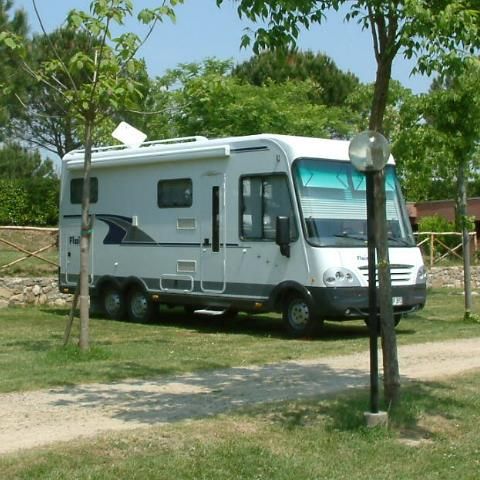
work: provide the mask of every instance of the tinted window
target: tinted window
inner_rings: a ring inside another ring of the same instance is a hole
[[[290,217],[291,233],[292,240],[296,238],[296,227],[293,218],[292,204],[286,178],[282,175],[271,175],[267,176],[250,176],[241,178],[241,207],[242,211],[241,220],[241,237],[244,239],[271,240],[275,239],[276,216],[286,216]]]
[[[70,185],[70,200],[72,204],[82,204],[83,182],[83,178],[78,178],[76,179],[72,179]],[[90,179],[90,203],[96,203],[98,200],[98,180],[95,176]]]
[[[172,180],[162,180],[158,182],[158,206],[161,208],[190,207],[192,204],[192,183],[191,179],[174,179]]]

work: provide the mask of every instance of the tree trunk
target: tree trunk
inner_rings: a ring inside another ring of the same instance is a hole
[[[471,270],[470,247],[470,241],[468,225],[467,198],[466,175],[467,163],[459,156],[459,162],[457,176],[456,220],[456,229],[461,231],[462,235],[463,260],[464,266],[464,298],[465,304],[464,319],[468,321],[471,317],[472,303]]]
[[[89,211],[90,207],[90,173],[91,161],[93,121],[86,121],[85,128],[85,150],[83,180],[82,202],[81,223],[80,246],[80,272],[79,287],[80,327],[80,338],[79,345],[81,350],[88,350],[89,346],[89,272],[90,248],[91,228],[92,228]]]
[[[393,312],[390,267],[388,247],[388,233],[386,212],[385,175],[383,170],[375,173],[374,185],[375,199],[375,207],[377,218],[376,240],[378,279],[379,284],[378,303],[380,310],[380,319],[382,335],[382,342],[384,377],[384,393],[386,402],[390,405],[394,405],[399,402],[400,394],[400,378],[396,337]],[[392,59],[384,57],[378,61],[377,73],[369,127],[371,130],[381,132],[383,128],[383,120],[388,98],[389,83],[391,75]]]

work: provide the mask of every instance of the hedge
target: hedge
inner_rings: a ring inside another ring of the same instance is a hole
[[[30,178],[28,179],[0,179],[0,225],[54,226],[58,224],[59,179],[43,178]]]

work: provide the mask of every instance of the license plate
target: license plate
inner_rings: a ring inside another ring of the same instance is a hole
[[[392,305],[395,306],[399,306],[403,305],[403,297],[392,297]]]

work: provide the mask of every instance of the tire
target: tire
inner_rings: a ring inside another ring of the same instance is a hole
[[[135,287],[128,293],[127,308],[128,319],[132,322],[137,323],[147,323],[153,320],[154,306],[148,295],[142,288]]]
[[[125,308],[125,301],[124,296],[120,290],[114,286],[107,286],[102,290],[101,299],[101,308],[103,313],[108,319],[117,320],[121,320],[125,318],[126,309]]]
[[[299,295],[293,295],[288,297],[283,306],[283,319],[288,335],[293,338],[298,338],[313,335],[321,322],[314,318],[310,307],[303,297]]]

